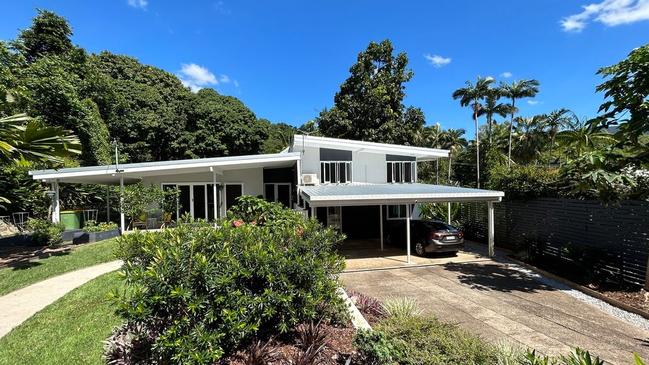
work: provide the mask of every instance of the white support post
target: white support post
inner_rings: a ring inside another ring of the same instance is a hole
[[[108,185],[106,185],[106,195],[107,211],[106,222],[110,222],[110,186]]]
[[[451,202],[448,202],[447,205],[447,222],[450,226],[451,222]]]
[[[410,264],[411,262],[411,232],[410,225],[411,221],[410,204],[406,205],[406,207],[407,211],[406,212],[406,233],[407,255],[407,263]]]
[[[219,208],[217,204],[218,200],[217,193],[217,179],[216,175],[217,175],[215,168],[211,168],[212,172],[212,178],[213,188],[212,186],[213,192],[213,214],[215,223],[218,218],[218,208]]]
[[[52,196],[52,203],[51,201],[52,209],[52,222],[55,223],[59,223],[60,221],[60,201],[59,184],[58,180],[56,180],[52,182],[52,189],[54,193]]]
[[[494,211],[493,202],[489,201],[488,204],[488,256],[493,258],[494,254]]]
[[[384,240],[383,221],[383,205],[380,205],[380,247],[382,252],[384,249]]]
[[[123,204],[124,200],[123,201],[124,187],[124,181],[123,176],[124,175],[120,174],[120,196],[119,200],[120,204],[120,220],[121,234],[124,234],[126,229],[125,224],[125,216],[123,208]]]
[[[311,210],[311,218],[314,219],[316,218],[316,208],[312,207]]]

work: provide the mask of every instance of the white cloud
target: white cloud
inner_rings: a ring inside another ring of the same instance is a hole
[[[499,75],[504,78],[510,78],[514,75],[511,72],[507,71],[504,72]]]
[[[227,83],[231,82],[231,80],[229,76],[224,74],[220,75],[218,82],[219,81],[221,83]]]
[[[135,8],[146,9],[148,5],[148,1],[146,0],[128,0],[128,5]]]
[[[577,14],[571,15],[562,19],[560,23],[564,31],[580,32],[586,27],[589,21],[596,21],[608,26],[615,26],[623,24],[629,24],[640,21],[649,20],[649,0],[604,0],[599,3],[594,3],[583,6],[583,11]]]
[[[205,67],[192,63],[188,64],[182,64],[179,77],[184,86],[188,87],[195,92],[209,85],[215,85],[219,83],[216,76]]]
[[[451,63],[452,59],[448,57],[444,57],[437,55],[435,55],[425,54],[424,57],[431,65],[437,68],[440,68],[447,65]]]
[[[527,103],[530,105],[536,105],[540,103],[539,101],[535,100],[527,100]]]

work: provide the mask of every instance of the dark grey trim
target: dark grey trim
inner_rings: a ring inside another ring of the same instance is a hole
[[[416,161],[416,157],[408,156],[392,155],[386,154],[386,161]]]
[[[331,149],[324,148],[320,148],[320,161],[352,161],[352,153],[351,151]]]

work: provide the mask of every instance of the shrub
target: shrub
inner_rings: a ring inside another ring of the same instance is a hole
[[[333,230],[322,227],[317,221],[304,219],[299,213],[288,210],[278,212],[275,205],[254,204],[264,206],[257,219],[271,210],[292,224],[278,224],[267,221],[261,224],[242,223],[235,227],[232,223],[239,218],[242,207],[236,207],[229,218],[221,221],[218,230],[206,223],[194,222],[154,233],[135,233],[122,237],[118,242],[118,255],[124,262],[123,271],[130,294],[119,296],[118,310],[129,323],[161,323],[161,328],[150,349],[154,357],[164,363],[195,364],[212,363],[252,340],[255,336],[262,338],[291,331],[299,324],[319,319],[323,312],[333,316],[331,308],[345,308],[336,291],[338,284],[335,277],[343,268],[343,259],[334,252],[333,247],[342,237]]]
[[[33,243],[37,245],[44,245],[55,246],[60,245],[63,241],[62,234],[65,228],[64,225],[60,223],[56,224],[44,219],[40,219],[30,218],[27,223],[27,230],[31,231],[31,238]]]
[[[557,196],[557,182],[559,174],[557,169],[550,168],[537,165],[514,165],[510,168],[505,165],[498,165],[493,167],[489,172],[489,180],[486,185],[489,189],[504,191],[507,197],[512,199],[521,198],[530,198],[546,196]]]
[[[113,230],[118,229],[118,225],[116,223],[112,222],[102,222],[98,223],[94,220],[90,220],[85,223],[83,230],[87,233],[91,233],[109,231]]]
[[[473,335],[452,324],[443,323],[431,316],[396,316],[387,318],[376,325],[374,333],[359,332],[354,341],[363,360],[373,364],[445,364],[449,365],[460,364],[497,364],[497,352],[495,348]]]
[[[406,318],[416,316],[422,314],[415,300],[411,298],[405,297],[398,297],[396,298],[388,298],[383,305],[383,309],[387,316],[398,317]]]
[[[373,297],[357,292],[350,290],[348,294],[350,298],[359,311],[365,315],[370,315],[378,318],[382,318],[386,316],[384,305],[381,301]]]

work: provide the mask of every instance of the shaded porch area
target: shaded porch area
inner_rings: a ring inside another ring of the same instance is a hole
[[[423,257],[412,255],[408,264],[408,257],[406,247],[401,248],[395,246],[385,245],[382,251],[380,248],[381,244],[379,239],[350,239],[344,241],[339,248],[339,253],[345,258],[346,264],[345,272],[387,269],[409,267],[427,266],[460,263],[485,261],[489,260],[486,246],[470,242],[465,242],[465,248],[456,254],[441,253],[437,254],[433,254]]]

